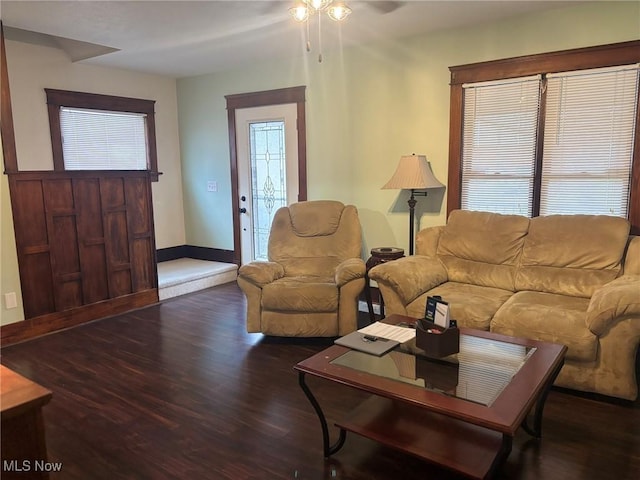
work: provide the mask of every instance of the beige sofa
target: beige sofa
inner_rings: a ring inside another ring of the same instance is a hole
[[[636,355],[640,341],[640,237],[629,236],[629,222],[619,217],[576,215],[556,215],[533,218],[458,210],[451,213],[446,226],[431,227],[418,232],[415,255],[374,267],[369,273],[370,278],[376,281],[384,299],[388,314],[395,313],[418,317],[423,316],[427,296],[438,295],[450,303],[452,316],[462,326],[563,344],[568,347],[565,364],[555,385],[632,400],[637,398]]]

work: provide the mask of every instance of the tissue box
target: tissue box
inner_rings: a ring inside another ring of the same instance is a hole
[[[433,358],[442,358],[459,352],[459,340],[460,336],[459,329],[451,327],[446,329],[426,320],[421,320],[416,323],[416,346],[424,351],[425,356]]]

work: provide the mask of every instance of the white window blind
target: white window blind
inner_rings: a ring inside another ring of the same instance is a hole
[[[461,209],[489,211],[500,213],[511,213],[531,216],[536,143],[537,119],[540,100],[540,76],[535,76],[501,81],[464,85],[464,110],[463,127]]]
[[[63,148],[65,170],[148,170],[148,162],[145,114],[105,111],[60,107],[60,119]]]
[[[540,215],[572,213],[615,215],[626,217],[628,212],[638,85],[638,65],[567,72],[548,76],[540,211]]]

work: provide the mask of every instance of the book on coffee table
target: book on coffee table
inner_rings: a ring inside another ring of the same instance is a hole
[[[356,350],[377,356],[381,356],[388,352],[400,344],[398,341],[388,339],[355,331],[337,339],[334,342],[335,344],[347,347]]]

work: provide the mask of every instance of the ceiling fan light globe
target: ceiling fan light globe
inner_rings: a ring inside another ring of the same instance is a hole
[[[307,6],[302,3],[298,3],[289,9],[289,11],[292,16],[296,21],[301,22],[306,21],[309,16],[309,10]]]
[[[348,15],[352,12],[351,8],[346,5],[346,3],[340,1],[331,5],[327,13],[330,18],[335,21],[340,21],[345,20]]]
[[[332,4],[332,0],[303,0],[305,4],[317,11],[319,11],[324,10],[331,2]]]

